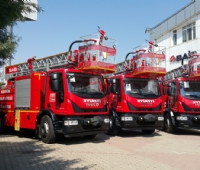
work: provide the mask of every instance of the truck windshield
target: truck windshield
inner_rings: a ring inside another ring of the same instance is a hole
[[[193,82],[189,81],[191,82],[180,82],[180,95],[186,98],[191,99],[196,99],[200,100],[200,82]]]
[[[124,81],[124,85],[125,93],[126,93],[136,98],[156,98],[160,96],[159,84],[157,80],[141,79],[125,79]]]
[[[73,73],[67,73],[67,77],[68,91],[73,93],[77,95],[82,97],[86,97],[90,98],[91,97],[93,98],[98,97],[96,98],[102,97],[106,94],[105,87],[103,80],[103,77],[101,76],[87,74]]]

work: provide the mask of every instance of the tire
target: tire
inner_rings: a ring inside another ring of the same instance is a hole
[[[115,125],[115,122],[113,116],[111,116],[112,123],[110,123],[110,127],[107,133],[107,135],[113,136],[117,136],[120,130],[120,128]]]
[[[52,121],[50,117],[46,115],[45,115],[41,118],[40,125],[40,132],[41,138],[44,143],[50,144],[55,142],[56,140],[56,136],[53,125]]]
[[[176,127],[172,125],[172,122],[171,117],[169,113],[168,112],[165,116],[164,121],[164,130],[168,133],[175,133],[176,129]]]
[[[98,135],[94,134],[96,135],[85,135],[84,138],[92,139],[96,137]]]
[[[0,113],[1,114],[0,117],[0,134],[4,133],[5,128],[4,125],[4,114]]]
[[[38,124],[36,124],[35,137],[37,139],[41,138],[40,131],[40,125]]]
[[[120,130],[118,126],[117,128],[114,124],[113,127],[112,127],[108,130],[107,134],[111,136],[117,136]]]
[[[143,133],[147,135],[153,134],[155,131],[155,129],[151,130],[142,130]]]

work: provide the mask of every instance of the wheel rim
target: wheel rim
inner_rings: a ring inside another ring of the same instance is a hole
[[[49,126],[47,122],[44,122],[41,129],[42,135],[44,137],[46,137],[49,132]]]
[[[110,123],[109,121],[110,125],[110,128],[114,127],[113,126],[113,119],[110,119]]]
[[[170,122],[168,117],[167,116],[165,123],[165,129],[168,130],[170,125]]]

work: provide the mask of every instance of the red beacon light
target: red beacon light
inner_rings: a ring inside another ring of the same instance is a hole
[[[32,68],[33,68],[32,62],[36,59],[36,56],[33,57],[28,59],[27,61],[28,65],[28,70],[29,68],[30,72],[32,72]]]

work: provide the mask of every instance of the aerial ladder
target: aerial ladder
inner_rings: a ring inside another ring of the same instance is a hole
[[[115,39],[109,38],[105,35],[105,31],[98,28],[99,34],[91,34],[84,36],[80,37],[82,40],[76,40],[70,44],[68,52],[66,52],[50,56],[43,58],[37,60],[35,56],[27,60],[27,62],[9,66],[5,67],[5,80],[19,76],[26,75],[33,71],[46,71],[53,68],[73,68],[84,71],[90,71],[97,72],[105,74],[107,73],[111,73],[115,72],[115,59],[117,42]],[[83,45],[79,45],[78,50],[72,50],[72,46],[77,43],[83,43]]]
[[[106,88],[104,79],[102,75],[116,72],[115,71],[116,40],[107,37],[104,30],[99,29],[99,34],[92,34],[83,36],[78,40],[74,41],[70,44],[68,52],[58,54],[39,59],[35,57],[29,58],[27,62],[5,67],[5,77],[7,81],[6,85],[0,89],[0,132],[4,130],[4,127],[14,127],[15,131],[20,131],[21,129],[34,130],[37,137],[41,138],[44,143],[53,143],[56,139],[57,134],[62,134],[67,137],[79,136],[94,137],[98,134],[102,133],[106,133],[110,126],[109,111],[110,104],[109,101],[109,97],[110,89]],[[78,47],[74,50],[74,44],[78,44]]]

